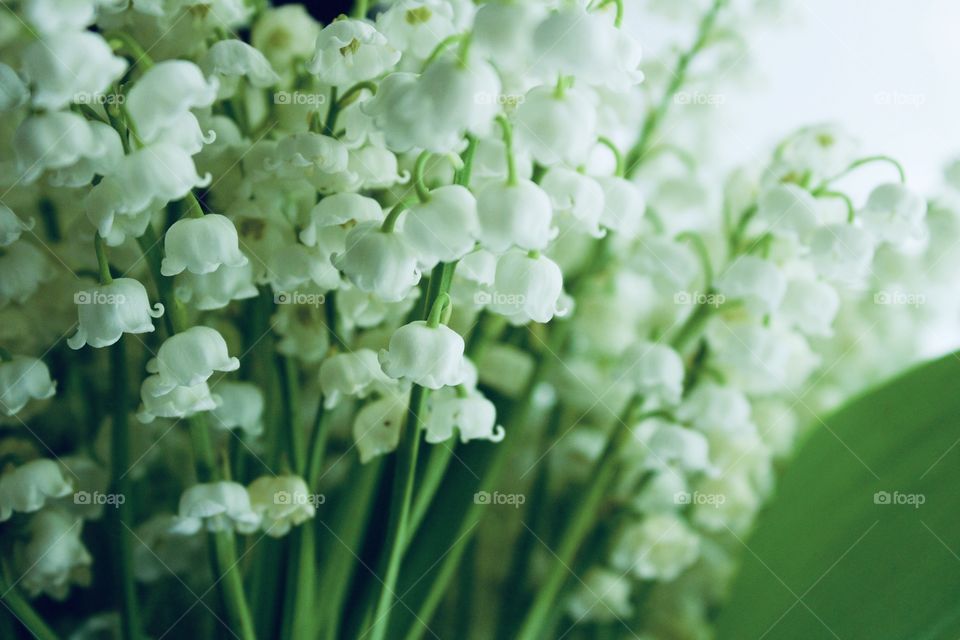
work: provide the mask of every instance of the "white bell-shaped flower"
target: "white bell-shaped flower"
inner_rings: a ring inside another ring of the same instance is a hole
[[[114,56],[111,48],[101,35],[90,31],[59,32],[50,36],[43,36],[26,46],[23,52],[23,73],[32,90],[31,99],[34,107],[51,111],[64,108],[72,102],[90,101],[94,96],[101,95],[126,71],[128,64],[122,57]]]
[[[212,419],[211,424],[221,428],[230,430],[239,429],[251,436],[257,436],[263,431],[264,394],[254,383],[226,380],[221,380],[216,385],[216,394],[220,401],[217,407],[213,408],[211,412]]]
[[[164,256],[161,267],[161,273],[165,276],[172,276],[187,270],[196,274],[212,273],[221,266],[240,267],[248,263],[248,259],[240,251],[237,231],[231,219],[219,214],[208,214],[198,217],[190,217],[182,218],[173,224],[164,235]]]
[[[125,108],[134,122],[141,140],[147,143],[152,142],[159,133],[173,125],[189,109],[209,107],[216,100],[219,83],[216,78],[206,79],[199,66],[186,60],[165,60],[150,67],[135,83],[127,94]]]
[[[628,240],[638,236],[642,228],[642,223],[646,208],[646,202],[640,190],[634,183],[616,176],[606,176],[596,178],[604,192],[604,206],[600,221],[601,225]]]
[[[200,310],[211,310],[224,308],[232,301],[252,298],[258,296],[258,289],[254,283],[252,263],[248,262],[238,267],[222,265],[214,271],[206,274],[195,274],[189,271],[181,272],[176,289],[177,298]]]
[[[521,75],[529,70],[530,60],[536,60],[531,35],[545,13],[545,7],[538,3],[496,3],[483,3],[479,6],[474,20],[471,46],[475,52],[490,59],[498,69]]]
[[[597,237],[604,235],[600,225],[605,206],[605,192],[599,183],[590,177],[564,167],[553,167],[544,175],[541,185],[549,196],[555,213],[565,215],[571,223],[570,229]]]
[[[202,326],[193,326],[166,339],[158,350],[157,356],[147,362],[147,372],[160,375],[154,391],[158,396],[164,394],[179,386],[194,386],[206,381],[214,371],[232,372],[239,368],[239,359],[229,356],[226,342],[220,333],[213,328]]]
[[[532,256],[521,251],[511,251],[498,258],[494,283],[488,295],[487,309],[506,317],[511,324],[520,325],[530,322],[547,323],[555,316],[564,316],[569,310],[569,304],[563,296],[563,277],[559,266],[547,257],[539,254]]]
[[[543,250],[556,235],[557,231],[552,225],[553,214],[549,197],[541,187],[528,180],[520,180],[515,184],[504,182],[492,182],[481,189],[477,196],[477,206],[480,228],[480,243],[494,253],[502,253],[514,246],[528,250]]]
[[[348,170],[349,153],[345,144],[333,137],[311,132],[303,132],[288,136],[280,140],[273,155],[267,159],[264,165],[268,170],[282,177],[299,178],[311,173],[336,174]]]
[[[723,496],[723,501],[702,501],[694,505],[690,516],[691,522],[703,530],[719,532],[733,532],[738,535],[748,532],[760,507],[762,496],[743,474],[726,473],[717,477],[704,478],[697,487],[697,492],[714,496]]]
[[[455,428],[464,444],[472,440],[487,440],[493,442],[499,442],[506,436],[503,427],[497,424],[496,409],[494,404],[478,391],[474,390],[462,397],[455,392],[432,398],[430,412],[425,424],[426,441],[430,443],[445,442],[453,436]]]
[[[729,299],[742,301],[750,311],[759,315],[769,314],[780,305],[786,291],[786,279],[778,267],[771,262],[754,256],[746,255],[736,259],[716,281],[715,287],[718,292]]]
[[[215,409],[219,403],[219,396],[213,396],[207,383],[203,382],[190,386],[176,386],[171,389],[164,382],[158,374],[146,377],[141,386],[141,406],[137,413],[137,418],[141,423],[148,424],[158,417],[163,418],[181,418],[188,417],[202,411],[209,411]]]
[[[644,460],[644,467],[648,469],[668,472],[674,469],[679,469],[685,472],[702,472],[710,470],[709,447],[708,442],[703,434],[659,418],[652,418],[644,421],[632,429],[634,438],[640,443],[636,458]]]
[[[389,394],[366,404],[357,412],[353,422],[352,433],[355,445],[358,451],[361,463],[365,463],[376,457],[394,451],[399,443],[400,432],[408,415],[406,394],[400,395]]]
[[[10,416],[14,415],[24,408],[31,399],[41,400],[51,398],[56,392],[56,383],[51,380],[49,369],[42,360],[28,356],[14,355],[11,360],[0,360],[0,407],[5,415]]]
[[[263,8],[251,30],[251,41],[254,47],[263,52],[277,69],[286,69],[294,59],[307,60],[315,48],[315,43],[321,29],[319,24],[309,14],[301,4]]]
[[[804,128],[791,136],[778,147],[777,160],[784,165],[785,169],[796,176],[808,175],[814,178],[830,178],[845,170],[855,159],[859,143],[836,125],[824,124]]]
[[[164,206],[169,202],[183,199],[193,188],[208,186],[212,180],[211,175],[199,176],[191,156],[179,146],[168,143],[157,143],[139,149],[124,157],[115,171],[91,189],[86,198],[85,204],[88,217],[103,237],[110,236],[116,215],[132,216]]]
[[[323,84],[340,87],[344,87],[375,78],[389,70],[399,61],[401,55],[374,26],[364,21],[346,18],[334,21],[325,27],[317,37],[314,56],[307,64],[308,71],[316,75]]]
[[[180,148],[190,155],[195,155],[201,152],[205,146],[213,143],[216,139],[216,132],[211,129],[206,131],[201,127],[198,119],[192,112],[186,111],[175,122],[168,127],[159,131],[155,136],[153,144],[170,144]]]
[[[534,56],[538,67],[549,77],[554,77],[558,74],[573,75],[585,82],[594,83],[608,72],[608,68],[616,62],[616,31],[604,15],[589,10],[579,3],[567,3],[549,14],[537,27],[533,34]]]
[[[813,351],[802,335],[788,330],[777,322],[767,326],[752,322],[721,322],[707,328],[708,343],[718,370],[725,375],[730,383],[738,386],[747,393],[768,394],[788,389],[797,389],[820,364],[820,357]]]
[[[355,193],[338,193],[322,198],[310,211],[309,221],[298,236],[303,244],[312,247],[317,244],[317,234],[322,229],[335,226],[348,226],[360,222],[382,222],[384,217],[381,205],[374,199]]]
[[[26,85],[17,73],[8,65],[0,63],[0,112],[8,112],[16,109],[25,104],[29,97],[29,91]]]
[[[558,96],[552,87],[540,86],[528,91],[524,100],[517,108],[515,115],[517,140],[520,145],[528,150],[536,161],[545,166],[551,166],[564,162],[572,166],[582,163],[596,139],[597,114],[594,106],[583,92],[575,89],[568,89]]]
[[[899,183],[886,183],[875,187],[868,197],[866,205],[857,213],[865,228],[879,240],[897,246],[902,246],[912,241],[922,240],[926,233],[925,217],[927,210],[927,204],[925,198]]]
[[[376,22],[377,29],[383,34],[394,48],[415,59],[420,60],[426,59],[441,41],[457,32],[452,3],[442,0],[400,0],[378,15]]]
[[[498,76],[489,64],[474,58],[466,65],[461,65],[458,60],[443,59],[433,62],[421,77],[408,73],[393,73],[382,82],[376,95],[362,106],[384,133],[387,147],[396,152],[403,152],[416,148],[442,153],[453,151],[461,144],[464,133],[468,131],[480,134],[487,133],[499,107],[497,103],[501,88]]]
[[[47,170],[64,170],[86,157],[100,155],[101,151],[93,134],[91,124],[83,117],[70,111],[61,111],[35,114],[24,119],[17,128],[13,140],[21,180],[26,184],[32,183]]]
[[[100,285],[75,293],[75,301],[78,306],[79,320],[78,330],[67,342],[72,349],[80,349],[86,344],[98,348],[112,345],[120,339],[123,333],[140,334],[154,331],[153,319],[158,318],[163,314],[164,308],[160,302],[151,307],[145,287],[137,279],[127,278],[119,278],[106,285]]]
[[[674,413],[677,419],[690,424],[697,429],[706,433],[721,431],[733,432],[746,428],[750,425],[751,409],[750,402],[742,391],[732,386],[716,384],[707,380],[697,385],[684,400]]]
[[[185,490],[181,496],[179,504],[178,516],[171,532],[187,535],[191,535],[205,529],[212,532],[233,530],[239,533],[249,534],[257,530],[261,523],[261,517],[253,511],[248,491],[242,484],[228,481],[195,484]]]
[[[832,336],[832,324],[839,310],[840,300],[837,291],[829,284],[813,278],[797,278],[790,281],[787,286],[786,293],[777,314],[781,320],[810,336]]]
[[[351,352],[335,354],[324,360],[320,368],[319,376],[321,388],[324,396],[324,406],[329,409],[338,405],[342,397],[351,397],[364,398],[373,391],[385,393],[396,388],[396,382],[385,374],[380,366],[377,353],[370,349],[359,349]]]
[[[398,328],[390,338],[388,349],[380,351],[379,360],[384,372],[393,379],[408,380],[415,384],[432,389],[461,384],[466,377],[466,366],[464,356],[465,342],[457,332],[442,324],[435,327],[430,326],[424,321],[415,321]]]
[[[280,83],[280,78],[274,71],[264,54],[241,40],[235,39],[225,39],[214,43],[204,56],[201,66],[207,75],[216,77],[219,81],[219,94],[220,98],[232,96],[236,90],[238,79],[245,78],[252,87],[263,89]]]
[[[700,538],[680,516],[670,513],[649,515],[640,523],[627,525],[617,537],[611,556],[611,562],[618,570],[631,572],[637,579],[670,581],[695,562],[700,552]]]
[[[293,526],[300,525],[315,516],[317,499],[309,490],[303,478],[291,474],[281,476],[262,476],[254,480],[248,487],[252,509],[262,518],[261,526],[265,533],[272,537],[281,537],[287,534]]]
[[[418,254],[420,265],[424,270],[431,269],[438,263],[458,260],[473,250],[480,231],[476,200],[470,190],[460,185],[446,185],[430,191],[430,200],[411,205],[403,215],[403,235]]]
[[[682,395],[685,370],[683,361],[678,353],[671,347],[657,343],[643,342],[629,347],[623,359],[624,376],[631,381],[637,393],[644,397],[670,405],[678,403]]]
[[[11,245],[19,239],[23,231],[31,231],[35,225],[35,221],[25,222],[22,220],[8,207],[4,204],[0,203],[0,247],[5,247]]]
[[[64,475],[62,467],[52,459],[39,458],[23,464],[4,473],[0,478],[0,522],[8,520],[13,512],[30,513],[40,510],[50,499],[61,498],[73,492],[73,486]]]
[[[654,237],[643,242],[640,249],[632,258],[632,265],[637,272],[647,275],[660,293],[669,296],[685,293],[689,296],[690,290],[702,270],[701,264],[690,246],[667,239]]]
[[[0,254],[0,273],[4,274],[0,281],[0,308],[4,307],[12,301],[22,304],[31,298],[38,289],[40,285],[53,277],[54,271],[47,254],[33,244],[25,241],[20,241],[8,246]]]
[[[402,234],[382,231],[376,223],[358,224],[346,237],[346,249],[344,253],[335,257],[334,263],[358,289],[375,295],[384,301],[397,302],[407,296],[412,288],[420,281],[421,273],[417,265],[417,255]]]
[[[834,224],[819,228],[813,235],[810,242],[810,260],[821,276],[836,283],[854,287],[861,286],[871,267],[875,250],[875,242],[870,233],[863,229],[849,224]]]
[[[38,32],[47,35],[71,31],[81,31],[95,22],[98,5],[109,5],[109,2],[103,2],[99,0],[28,0],[22,4],[21,8],[25,21]]]
[[[84,187],[90,184],[96,175],[104,176],[112,173],[122,160],[124,156],[123,146],[119,135],[115,129],[105,123],[90,120],[89,125],[92,138],[92,145],[89,152],[69,166],[52,172],[49,177],[50,184],[54,186],[71,187]]]
[[[73,516],[57,509],[45,509],[32,518],[27,526],[28,542],[15,548],[16,567],[20,576],[19,585],[33,598],[46,594],[55,599],[62,600],[67,597],[71,584],[89,585],[91,580],[90,568],[94,560],[81,541],[82,521]]]
[[[632,579],[621,572],[595,566],[587,570],[583,577],[583,585],[577,585],[567,600],[565,608],[571,619],[583,622],[614,623],[620,620],[629,619],[633,614],[634,608],[632,602]]]
[[[813,196],[806,190],[794,184],[785,183],[776,185],[764,191],[760,196],[757,206],[756,220],[761,227],[761,231],[792,239],[805,241],[819,224],[818,205]]]

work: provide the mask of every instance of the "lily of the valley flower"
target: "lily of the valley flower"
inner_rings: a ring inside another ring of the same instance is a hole
[[[227,217],[217,214],[207,214],[197,218],[191,217],[183,218],[174,223],[166,233],[164,240],[164,256],[161,267],[161,273],[166,276],[172,276],[187,270],[195,274],[205,274],[213,272],[223,265],[230,267],[242,267],[248,263],[248,259],[240,252],[238,234],[233,222]]]
[[[64,477],[63,468],[53,460],[41,458],[26,463],[4,473],[0,478],[0,522],[8,520],[14,512],[23,513],[30,513],[40,510],[51,499],[60,498],[73,492],[73,485]]]
[[[10,208],[3,204],[0,204],[0,247],[5,247],[11,245],[19,239],[23,231],[28,231],[33,229],[35,222],[31,220],[30,222],[25,222],[18,217]]]
[[[212,418],[211,425],[225,429],[240,429],[250,436],[258,436],[263,430],[264,394],[254,383],[223,380],[216,384],[216,394],[220,404],[211,411]]]
[[[596,140],[596,110],[582,90],[567,89],[560,95],[550,86],[539,86],[528,92],[515,113],[517,142],[529,151],[536,161],[545,166],[551,166],[564,162],[574,166],[580,163]]]
[[[392,68],[400,59],[401,53],[387,42],[387,38],[368,22],[352,19],[339,19],[329,24],[322,30],[317,38],[314,56],[307,64],[307,70],[316,75],[322,83],[332,86],[344,87],[375,78]]]
[[[156,356],[147,363],[148,372],[158,374],[159,379],[154,390],[155,395],[163,395],[178,386],[194,386],[206,381],[214,371],[232,372],[239,368],[239,359],[229,356],[226,342],[219,332],[213,328],[202,326],[195,326],[171,336],[160,346]]]
[[[438,262],[450,262],[458,260],[473,250],[480,231],[476,199],[468,189],[459,185],[447,185],[430,191],[429,200],[411,205],[403,216],[403,234],[417,253],[423,270],[432,269]]]
[[[94,560],[81,541],[82,521],[76,517],[56,509],[45,509],[32,518],[28,525],[28,542],[16,546],[14,555],[16,564],[21,576],[20,584],[32,598],[44,593],[55,599],[62,600],[67,597],[71,584],[89,585],[91,579],[90,568]]]
[[[678,403],[682,394],[685,371],[683,362],[679,354],[669,346],[656,343],[640,343],[628,349],[624,358],[625,376],[632,381],[637,394],[669,405]]]
[[[158,374],[146,377],[141,385],[141,400],[142,404],[137,414],[137,419],[142,423],[146,424],[150,423],[156,418],[179,418],[188,417],[196,413],[215,409],[219,403],[219,397],[212,395],[209,386],[205,381],[194,385],[169,387]]]
[[[477,206],[480,229],[480,243],[492,252],[502,253],[514,246],[528,250],[543,250],[558,232],[552,226],[553,214],[549,197],[541,187],[528,180],[520,180],[515,184],[504,182],[492,182],[481,189],[477,196]]]
[[[900,246],[913,241],[922,240],[926,231],[924,221],[927,211],[927,203],[923,197],[899,183],[887,183],[877,187],[870,193],[866,204],[858,213],[858,217],[867,229],[880,241]]]
[[[261,525],[265,533],[272,537],[281,537],[287,534],[293,526],[299,525],[314,517],[316,510],[313,497],[309,492],[306,482],[300,477],[291,475],[281,476],[262,476],[253,481],[248,488],[252,508],[262,519]]]
[[[27,46],[23,53],[23,72],[31,89],[31,99],[33,106],[51,111],[63,108],[75,101],[89,100],[94,96],[103,94],[111,84],[119,78],[127,68],[127,62],[122,58],[114,55],[109,45],[101,35],[88,31],[74,31],[48,36],[42,36]]]
[[[403,235],[395,232],[384,231],[375,223],[358,224],[347,236],[345,252],[335,257],[334,263],[358,289],[374,294],[386,302],[395,302],[403,299],[420,280],[421,272],[417,264],[417,254]]]
[[[76,334],[68,339],[68,345],[74,349],[80,349],[86,344],[98,348],[112,345],[118,341],[124,332],[135,334],[154,331],[153,319],[158,318],[163,314],[163,305],[158,302],[151,308],[145,287],[137,280],[130,278],[118,278],[108,284],[96,286],[77,293],[75,299],[78,305],[79,326]]]
[[[185,490],[180,498],[178,517],[172,528],[172,532],[185,535],[191,535],[203,529],[213,532],[234,530],[240,533],[251,533],[257,530],[261,523],[261,517],[253,511],[249,494],[246,488],[239,483],[227,481],[195,484]]]
[[[466,443],[472,440],[487,440],[493,442],[500,442],[505,436],[504,428],[496,423],[496,406],[478,391],[474,390],[462,396],[454,391],[440,395],[436,395],[431,398],[431,409],[424,428],[427,442],[434,443],[445,442],[454,435],[454,430],[458,431],[461,442]]]
[[[769,313],[778,307],[786,291],[786,280],[781,271],[772,262],[752,256],[741,256],[717,279],[716,290],[730,299],[743,301],[749,309],[760,315]]]
[[[49,369],[41,360],[29,356],[15,355],[11,359],[0,361],[0,408],[6,416],[14,415],[24,408],[31,399],[46,399],[52,397],[56,390],[56,383],[51,380]]]
[[[135,123],[138,136],[146,143],[153,142],[160,133],[174,124],[186,112],[194,108],[210,107],[216,98],[219,84],[216,78],[206,79],[197,64],[184,60],[166,60],[153,65],[135,82],[126,97],[125,108]]]
[[[425,321],[414,321],[397,329],[391,337],[388,349],[380,351],[379,359],[384,371],[390,378],[408,380],[415,384],[432,389],[438,389],[445,386],[456,386],[464,381],[466,373],[464,354],[465,345],[462,337],[457,333],[445,325],[431,326]]]
[[[384,374],[379,363],[377,353],[370,349],[359,349],[352,352],[335,354],[324,360],[320,368],[320,383],[324,398],[324,406],[329,409],[338,405],[342,397],[351,397],[364,398],[373,391],[385,393],[396,389],[396,382]]]
[[[512,251],[498,258],[494,282],[487,306],[490,310],[507,318],[511,324],[520,325],[530,322],[547,323],[555,316],[564,316],[569,309],[568,301],[563,297],[563,279],[561,270],[557,264],[545,256],[538,254],[532,255],[519,251]]]

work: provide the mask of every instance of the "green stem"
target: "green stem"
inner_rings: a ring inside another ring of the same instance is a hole
[[[704,15],[699,24],[696,37],[690,48],[682,54],[678,60],[667,89],[657,106],[646,119],[637,142],[627,155],[627,168],[625,173],[626,177],[632,177],[645,159],[646,153],[653,142],[653,135],[667,113],[675,95],[680,89],[685,81],[690,64],[705,46],[712,32],[720,10],[721,10],[728,0],[714,0],[713,5]]]
[[[12,616],[38,640],[58,640],[58,637],[36,612],[30,604],[10,582],[5,575],[0,575],[0,597]]]
[[[407,208],[407,205],[404,201],[400,201],[393,207],[386,217],[380,229],[383,233],[389,233],[393,232],[398,218]]]
[[[322,134],[333,137],[341,106],[338,100],[338,91],[337,87],[331,87],[328,100],[329,104],[327,115],[323,127]]]
[[[598,142],[609,149],[613,154],[615,161],[615,167],[614,176],[623,177],[625,169],[624,159],[622,154],[616,144],[609,138],[605,136],[599,136]]]
[[[210,534],[211,546],[217,587],[224,602],[232,631],[242,640],[254,640],[256,636],[250,611],[247,604],[237,559],[235,537],[232,531],[220,531]],[[167,310],[166,316],[171,335],[188,329],[185,310],[173,294],[172,288],[167,280],[160,272],[160,258],[159,243],[150,224],[145,233],[139,240],[162,302]],[[203,483],[218,481],[222,479],[205,414],[199,413],[187,419],[198,482]]]
[[[512,126],[508,119],[502,114],[497,114],[496,119],[502,130],[502,139],[504,143],[507,167],[507,185],[516,185],[518,181],[515,159],[513,151],[513,141]]]
[[[99,280],[101,285],[108,285],[112,283],[113,279],[111,275],[109,264],[103,240],[99,233],[95,233],[94,242],[96,256],[98,263],[98,270]]]
[[[552,565],[546,578],[539,587],[533,603],[526,616],[519,632],[515,637],[519,640],[538,640],[547,636],[547,623],[565,585],[582,544],[594,526],[598,510],[619,469],[618,461],[623,449],[632,438],[632,432],[628,427],[633,413],[640,405],[641,399],[635,395],[627,404],[603,453],[593,467],[590,483],[583,495],[576,503],[576,507],[562,536],[556,552],[556,560]]]
[[[463,34],[455,34],[447,37],[440,41],[426,59],[421,67],[421,74],[425,71],[429,65],[433,63],[449,46],[463,39],[466,36]]]
[[[829,184],[847,175],[859,167],[874,163],[884,163],[892,165],[898,172],[899,181],[906,184],[906,174],[904,168],[895,158],[885,155],[875,155],[859,159],[853,162],[844,170],[838,174],[824,181],[824,183],[814,191],[818,191],[824,188]]]
[[[676,241],[689,241],[693,246],[700,260],[704,276],[705,286],[710,286],[713,282],[713,270],[710,257],[709,252],[703,239],[698,233],[691,231],[688,231],[677,234]]]
[[[413,174],[413,182],[418,198],[421,202],[428,202],[430,199],[430,193],[424,182],[424,175],[427,162],[431,156],[431,152],[427,151],[422,151],[419,155],[415,163]]]
[[[455,440],[449,443],[442,443],[432,447],[429,459],[421,481],[417,488],[417,494],[413,506],[410,519],[407,544],[417,531],[425,516],[439,488],[453,455],[456,444]]]
[[[847,209],[847,223],[853,223],[855,216],[855,207],[850,197],[843,193],[838,191],[824,190],[818,190],[812,193],[816,197],[822,197],[839,199],[844,201]]]
[[[306,461],[306,449],[303,439],[303,434],[296,423],[297,391],[297,381],[298,373],[295,361],[291,357],[278,356],[276,368],[280,384],[282,411],[287,441],[289,461],[296,474],[301,476],[305,473]]]
[[[351,17],[356,19],[360,19],[365,18],[368,12],[368,0],[355,0],[351,13]]]
[[[117,504],[115,517],[118,540],[117,556],[117,570],[120,587],[119,591],[122,637],[127,640],[140,638],[140,627],[132,558],[133,540],[132,535],[133,517],[132,508],[133,490],[131,476],[126,473],[129,467],[130,449],[130,440],[128,420],[129,404],[127,364],[125,342],[123,336],[110,350],[111,359],[112,411],[111,448],[111,471],[113,491],[124,499]]]

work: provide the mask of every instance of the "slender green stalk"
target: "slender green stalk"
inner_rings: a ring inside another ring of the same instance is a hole
[[[628,403],[615,427],[615,432],[594,467],[590,482],[581,498],[576,503],[576,507],[562,536],[556,552],[556,561],[552,565],[546,578],[539,586],[533,603],[526,616],[519,632],[515,637],[519,640],[539,640],[547,636],[547,623],[565,584],[570,576],[571,568],[584,541],[594,526],[598,510],[619,469],[618,459],[624,447],[632,439],[632,431],[626,426],[642,400],[635,396]]]
[[[676,94],[684,84],[689,67],[691,63],[705,46],[711,36],[717,17],[727,0],[714,0],[712,7],[704,15],[699,24],[696,37],[690,48],[681,55],[673,72],[668,87],[657,106],[646,119],[637,142],[627,155],[625,175],[629,178],[633,176],[644,160],[647,152],[654,141],[653,137],[657,129],[666,115]]]
[[[112,278],[103,240],[99,233],[95,233],[94,242],[96,256],[98,263],[98,272],[100,284],[105,285],[112,283]]]
[[[432,447],[429,460],[421,481],[417,488],[417,494],[413,505],[408,528],[408,536],[407,545],[417,531],[425,516],[441,484],[444,475],[454,454],[454,444],[445,444]]]
[[[57,636],[36,612],[29,603],[14,586],[10,584],[6,576],[0,575],[0,599],[9,611],[10,614],[38,640],[59,640]]]
[[[232,631],[243,640],[255,640],[253,621],[245,596],[237,558],[235,537],[232,531],[221,531],[210,534],[215,574],[218,578],[217,587],[224,602]],[[168,325],[171,334],[182,332],[188,328],[185,310],[175,297],[169,282],[160,272],[160,246],[152,226],[148,225],[145,233],[139,240],[160,297],[165,306]],[[223,476],[218,465],[205,414],[199,413],[187,419],[194,457],[197,479],[202,483],[221,480]]]
[[[359,19],[367,16],[368,10],[368,0],[355,0],[351,13],[351,17]]]
[[[122,335],[120,340],[110,348],[112,393],[111,466],[112,487],[115,493],[124,498],[118,502],[114,515],[118,540],[117,555],[117,577],[120,585],[119,602],[122,637],[126,640],[133,640],[140,637],[139,609],[137,602],[132,559],[133,539],[132,488],[132,477],[127,473],[130,463],[130,446],[128,416],[129,408],[128,380],[125,341]]]

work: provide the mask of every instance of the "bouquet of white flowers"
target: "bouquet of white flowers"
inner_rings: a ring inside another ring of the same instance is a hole
[[[651,2],[642,10],[693,28],[665,50],[642,56],[625,0],[402,0],[355,7],[324,26],[298,4],[274,8],[257,0],[22,0],[0,13],[0,183],[0,338],[2,599],[12,613],[9,638],[21,627],[39,638],[74,637],[394,638],[706,637],[750,528],[803,424],[912,358],[929,310],[902,301],[948,280],[959,262],[960,215],[911,191],[895,159],[862,153],[857,142],[833,124],[814,125],[786,136],[763,163],[741,168],[724,181],[710,162],[716,79],[744,65],[746,25],[770,2],[711,0],[694,19],[671,3]],[[890,170],[862,202],[844,189],[844,178],[871,163]]]

